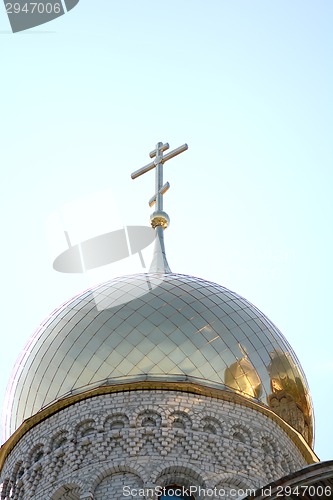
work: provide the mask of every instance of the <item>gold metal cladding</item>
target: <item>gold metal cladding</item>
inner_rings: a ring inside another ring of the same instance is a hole
[[[158,226],[162,226],[164,230],[165,229],[168,227],[170,221],[168,215],[164,212],[154,212],[151,216],[150,223],[151,221],[151,225],[154,229]]]
[[[250,400],[243,396],[236,393],[223,390],[206,387],[188,382],[178,382],[150,381],[148,380],[108,386],[101,386],[85,392],[67,397],[56,402],[41,410],[36,414],[26,419],[12,435],[3,445],[0,450],[0,473],[8,455],[14,448],[19,441],[29,430],[56,413],[78,402],[94,397],[107,394],[140,390],[155,390],[176,391],[194,394],[231,402],[255,410],[269,418],[277,424],[288,436],[294,443],[308,464],[317,463],[319,459],[302,435],[275,413],[267,407]]]
[[[262,386],[261,381],[254,367],[250,361],[245,357],[244,357],[230,365],[225,371],[225,385],[237,391],[255,398],[260,399],[262,392]]]
[[[271,389],[271,394],[267,397],[267,402],[274,412],[281,416],[304,436],[308,442],[313,442],[313,417],[310,397],[306,390],[303,382],[297,374],[297,370],[293,369],[294,363],[288,352],[276,351],[271,357],[271,361],[268,367],[270,377]]]
[[[271,391],[267,396],[267,404],[276,414],[280,416],[302,434],[305,439],[311,444],[313,440],[313,419],[310,396],[305,390],[304,382],[297,375],[298,371],[292,368],[294,363],[289,353],[274,351],[276,352],[270,354],[271,360],[268,367],[270,378]],[[230,365],[225,371],[224,378],[225,385],[242,394],[260,399],[263,392],[263,388],[261,380],[255,367],[246,356]]]

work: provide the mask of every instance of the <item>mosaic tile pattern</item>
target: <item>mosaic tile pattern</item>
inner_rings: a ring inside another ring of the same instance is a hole
[[[306,380],[296,356],[285,338],[263,313],[245,299],[221,286],[195,277],[170,273],[165,275],[143,274],[118,278],[86,292],[68,302],[52,314],[41,328],[31,339],[17,365],[7,394],[10,412],[7,407],[7,438],[27,418],[58,399],[102,385],[145,379],[187,380],[219,388],[228,388],[268,405],[295,427],[311,442],[312,436],[312,408]],[[295,421],[287,420],[289,413]]]

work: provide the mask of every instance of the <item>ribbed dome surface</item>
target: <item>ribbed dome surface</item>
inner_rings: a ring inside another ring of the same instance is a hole
[[[217,388],[229,389],[255,399],[271,408],[300,432],[311,444],[312,436],[312,409],[306,381],[296,355],[280,332],[263,313],[242,297],[219,285],[189,276],[168,273],[164,275],[146,274],[121,277],[88,291],[73,299],[57,310],[31,339],[17,365],[7,395],[9,401],[6,426],[7,438],[26,419],[53,402],[71,394],[81,393],[94,387],[136,380],[154,379],[163,380],[187,380]]]

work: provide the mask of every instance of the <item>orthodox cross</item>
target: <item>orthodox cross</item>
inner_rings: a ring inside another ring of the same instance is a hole
[[[156,168],[155,175],[155,195],[148,201],[151,207],[156,203],[156,209],[150,217],[151,226],[155,229],[156,233],[155,248],[152,261],[150,268],[150,272],[157,273],[170,273],[171,271],[167,261],[164,244],[163,233],[169,223],[169,217],[163,210],[163,196],[170,186],[168,182],[163,185],[163,164],[170,159],[187,150],[188,148],[187,144],[182,145],[164,156],[163,157],[163,152],[170,148],[168,143],[159,142],[154,150],[149,153],[150,158],[155,158],[152,162],[131,174],[131,178],[134,179],[151,170]]]
[[[156,202],[156,212],[163,212],[163,197],[164,193],[168,190],[170,186],[169,182],[163,183],[163,164],[170,159],[187,150],[189,145],[185,144],[163,156],[164,151],[170,148],[168,143],[162,144],[164,143],[159,142],[154,150],[149,153],[150,158],[156,158],[152,162],[131,174],[131,178],[134,179],[151,170],[156,167],[155,178],[155,193],[153,197],[149,200],[149,206],[153,206]]]

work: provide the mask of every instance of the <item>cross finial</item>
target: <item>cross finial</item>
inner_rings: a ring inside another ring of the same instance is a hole
[[[163,156],[164,151],[169,150],[169,144],[159,142],[154,150],[149,153],[150,158],[155,158],[154,161],[131,174],[132,179],[135,179],[145,173],[155,168],[155,194],[149,201],[149,206],[152,206],[156,204],[156,208],[150,218],[152,227],[156,230],[156,235],[155,248],[152,263],[150,267],[150,272],[157,273],[170,273],[171,271],[167,261],[164,244],[163,231],[169,224],[169,217],[163,210],[163,196],[170,186],[168,182],[163,185],[163,164],[168,160],[187,150],[188,148],[187,143],[183,145]]]
[[[155,157],[154,161],[131,174],[132,179],[135,179],[145,173],[156,167],[155,180],[155,194],[149,201],[149,206],[156,204],[156,208],[154,212],[151,216],[151,223],[153,228],[161,226],[165,229],[169,223],[169,217],[163,210],[163,196],[170,186],[169,182],[163,183],[163,164],[170,159],[187,150],[188,148],[187,144],[182,145],[164,156],[163,157],[163,152],[170,148],[168,143],[159,142],[154,150],[149,153],[150,159]]]

